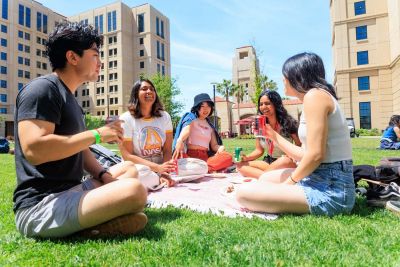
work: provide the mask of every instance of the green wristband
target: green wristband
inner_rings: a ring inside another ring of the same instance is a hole
[[[101,143],[101,138],[100,134],[97,129],[93,129],[95,130],[91,130],[91,131],[95,138],[95,144],[97,144]]]

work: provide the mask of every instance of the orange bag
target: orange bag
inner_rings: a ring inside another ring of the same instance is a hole
[[[217,171],[221,171],[232,165],[233,163],[231,154],[225,151],[222,152],[218,154],[216,154],[207,160],[208,167],[208,171],[209,173]]]

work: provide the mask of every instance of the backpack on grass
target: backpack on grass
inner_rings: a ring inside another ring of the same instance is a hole
[[[112,151],[98,144],[94,144],[89,147],[90,150],[94,155],[97,160],[103,167],[107,169],[114,165],[118,164],[118,163],[122,162],[122,158]]]
[[[0,138],[0,153],[8,154],[6,153],[8,153],[10,149],[9,142],[6,138]]]

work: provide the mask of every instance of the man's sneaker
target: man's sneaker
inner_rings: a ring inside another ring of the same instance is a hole
[[[385,208],[391,211],[400,216],[400,201],[388,201],[386,204]]]
[[[374,190],[369,190],[367,193],[367,203],[369,206],[378,207],[385,207],[386,203],[387,202],[392,200],[396,201],[400,201],[400,188],[396,183],[392,182],[390,184],[385,186],[381,186]]]
[[[90,228],[80,231],[77,235],[85,237],[111,237],[121,235],[132,235],[140,231],[144,228],[147,223],[147,217],[144,213],[140,212],[139,213],[124,215],[113,219],[109,221],[99,225],[94,226]]]

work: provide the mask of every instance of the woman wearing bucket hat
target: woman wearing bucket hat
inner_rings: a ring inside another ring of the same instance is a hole
[[[217,153],[224,151],[224,147],[221,139],[213,125],[208,118],[213,114],[214,108],[214,104],[209,95],[205,93],[201,93],[194,97],[194,103],[191,112],[186,113],[181,119],[176,130],[173,146],[174,150],[173,157],[175,159],[185,156],[201,159],[205,161],[211,156]]]

